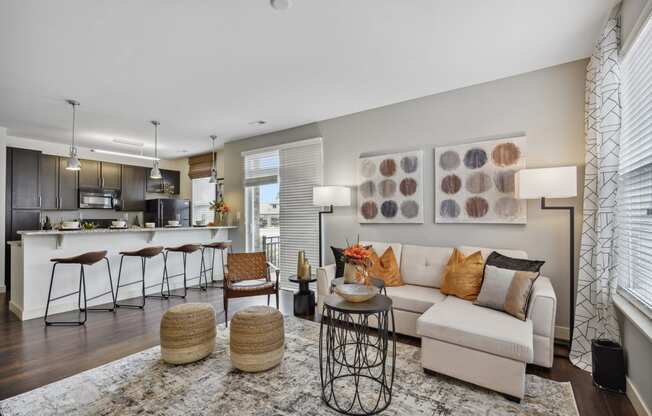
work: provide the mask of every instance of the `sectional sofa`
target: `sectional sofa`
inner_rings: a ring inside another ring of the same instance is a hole
[[[380,255],[391,245],[399,263],[404,286],[388,287],[387,294],[393,301],[396,333],[421,338],[421,361],[424,369],[454,377],[504,394],[510,398],[518,400],[523,398],[526,387],[525,371],[527,363],[549,368],[553,365],[554,331],[557,299],[549,279],[541,275],[535,282],[528,307],[527,319],[522,321],[505,313],[476,305],[469,301],[442,294],[439,290],[443,270],[452,252],[453,247],[431,247],[382,242],[364,242],[365,246],[371,244]],[[335,275],[335,264],[317,269],[318,313],[322,310],[324,298],[330,293],[331,282]],[[467,247],[458,247],[466,256],[479,250],[485,259],[493,250],[510,257],[527,258],[525,251]]]

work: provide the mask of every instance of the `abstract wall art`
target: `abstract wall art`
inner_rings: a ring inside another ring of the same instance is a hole
[[[358,219],[360,223],[424,223],[423,204],[423,151],[412,151],[408,152],[369,157],[362,157],[358,159],[357,169],[358,173]]]
[[[526,202],[514,198],[515,172],[526,167],[527,137],[519,137],[486,141],[460,145],[439,147],[435,148],[435,197],[436,201],[435,218],[436,223],[499,223],[522,224],[527,222]]]

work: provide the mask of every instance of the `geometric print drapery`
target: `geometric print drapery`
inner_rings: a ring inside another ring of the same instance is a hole
[[[574,328],[570,360],[575,366],[591,372],[591,339],[606,338],[619,342],[619,330],[614,310],[613,299],[617,287],[615,243],[619,151],[621,122],[620,77],[618,54],[620,42],[620,25],[619,10],[614,8],[595,46],[587,68],[585,102],[585,170],[582,230]]]

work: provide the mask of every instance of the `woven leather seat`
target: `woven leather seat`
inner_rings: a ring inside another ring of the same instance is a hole
[[[175,247],[166,247],[165,250],[171,252],[175,252],[188,253],[186,254],[192,253],[200,249],[201,247],[200,245],[196,244],[186,244],[181,246]]]
[[[164,248],[160,246],[153,247],[148,247],[133,251],[123,251],[119,253],[124,256],[137,257],[144,257],[149,258],[154,257],[158,255],[162,252]]]
[[[229,240],[228,242],[215,242],[207,244],[203,244],[202,247],[207,248],[209,248],[221,250],[225,250],[231,248],[232,244]]]
[[[80,255],[71,257],[63,258],[54,258],[50,260],[52,262],[66,264],[92,265],[98,262],[106,257],[107,251],[104,250],[102,251],[87,252]]]

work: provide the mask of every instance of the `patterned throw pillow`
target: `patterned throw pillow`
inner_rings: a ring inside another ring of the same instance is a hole
[[[372,248],[371,261],[372,265],[368,272],[368,276],[382,279],[384,282],[386,287],[401,286],[404,284],[401,277],[399,265],[398,264],[395,255],[391,246],[386,249],[380,258]]]
[[[526,320],[527,308],[533,285],[539,274],[539,272],[517,270],[501,268],[486,264],[484,272],[484,277],[480,293],[474,304],[505,312],[521,320]]]
[[[494,266],[505,269],[534,272],[539,273],[542,266],[544,265],[545,261],[514,258],[506,256],[494,251],[487,258],[485,264]]]
[[[474,301],[477,297],[481,289],[484,263],[481,252],[478,251],[466,257],[456,247],[450,257],[442,277],[442,285],[440,289],[441,293],[458,297],[462,299]]]

